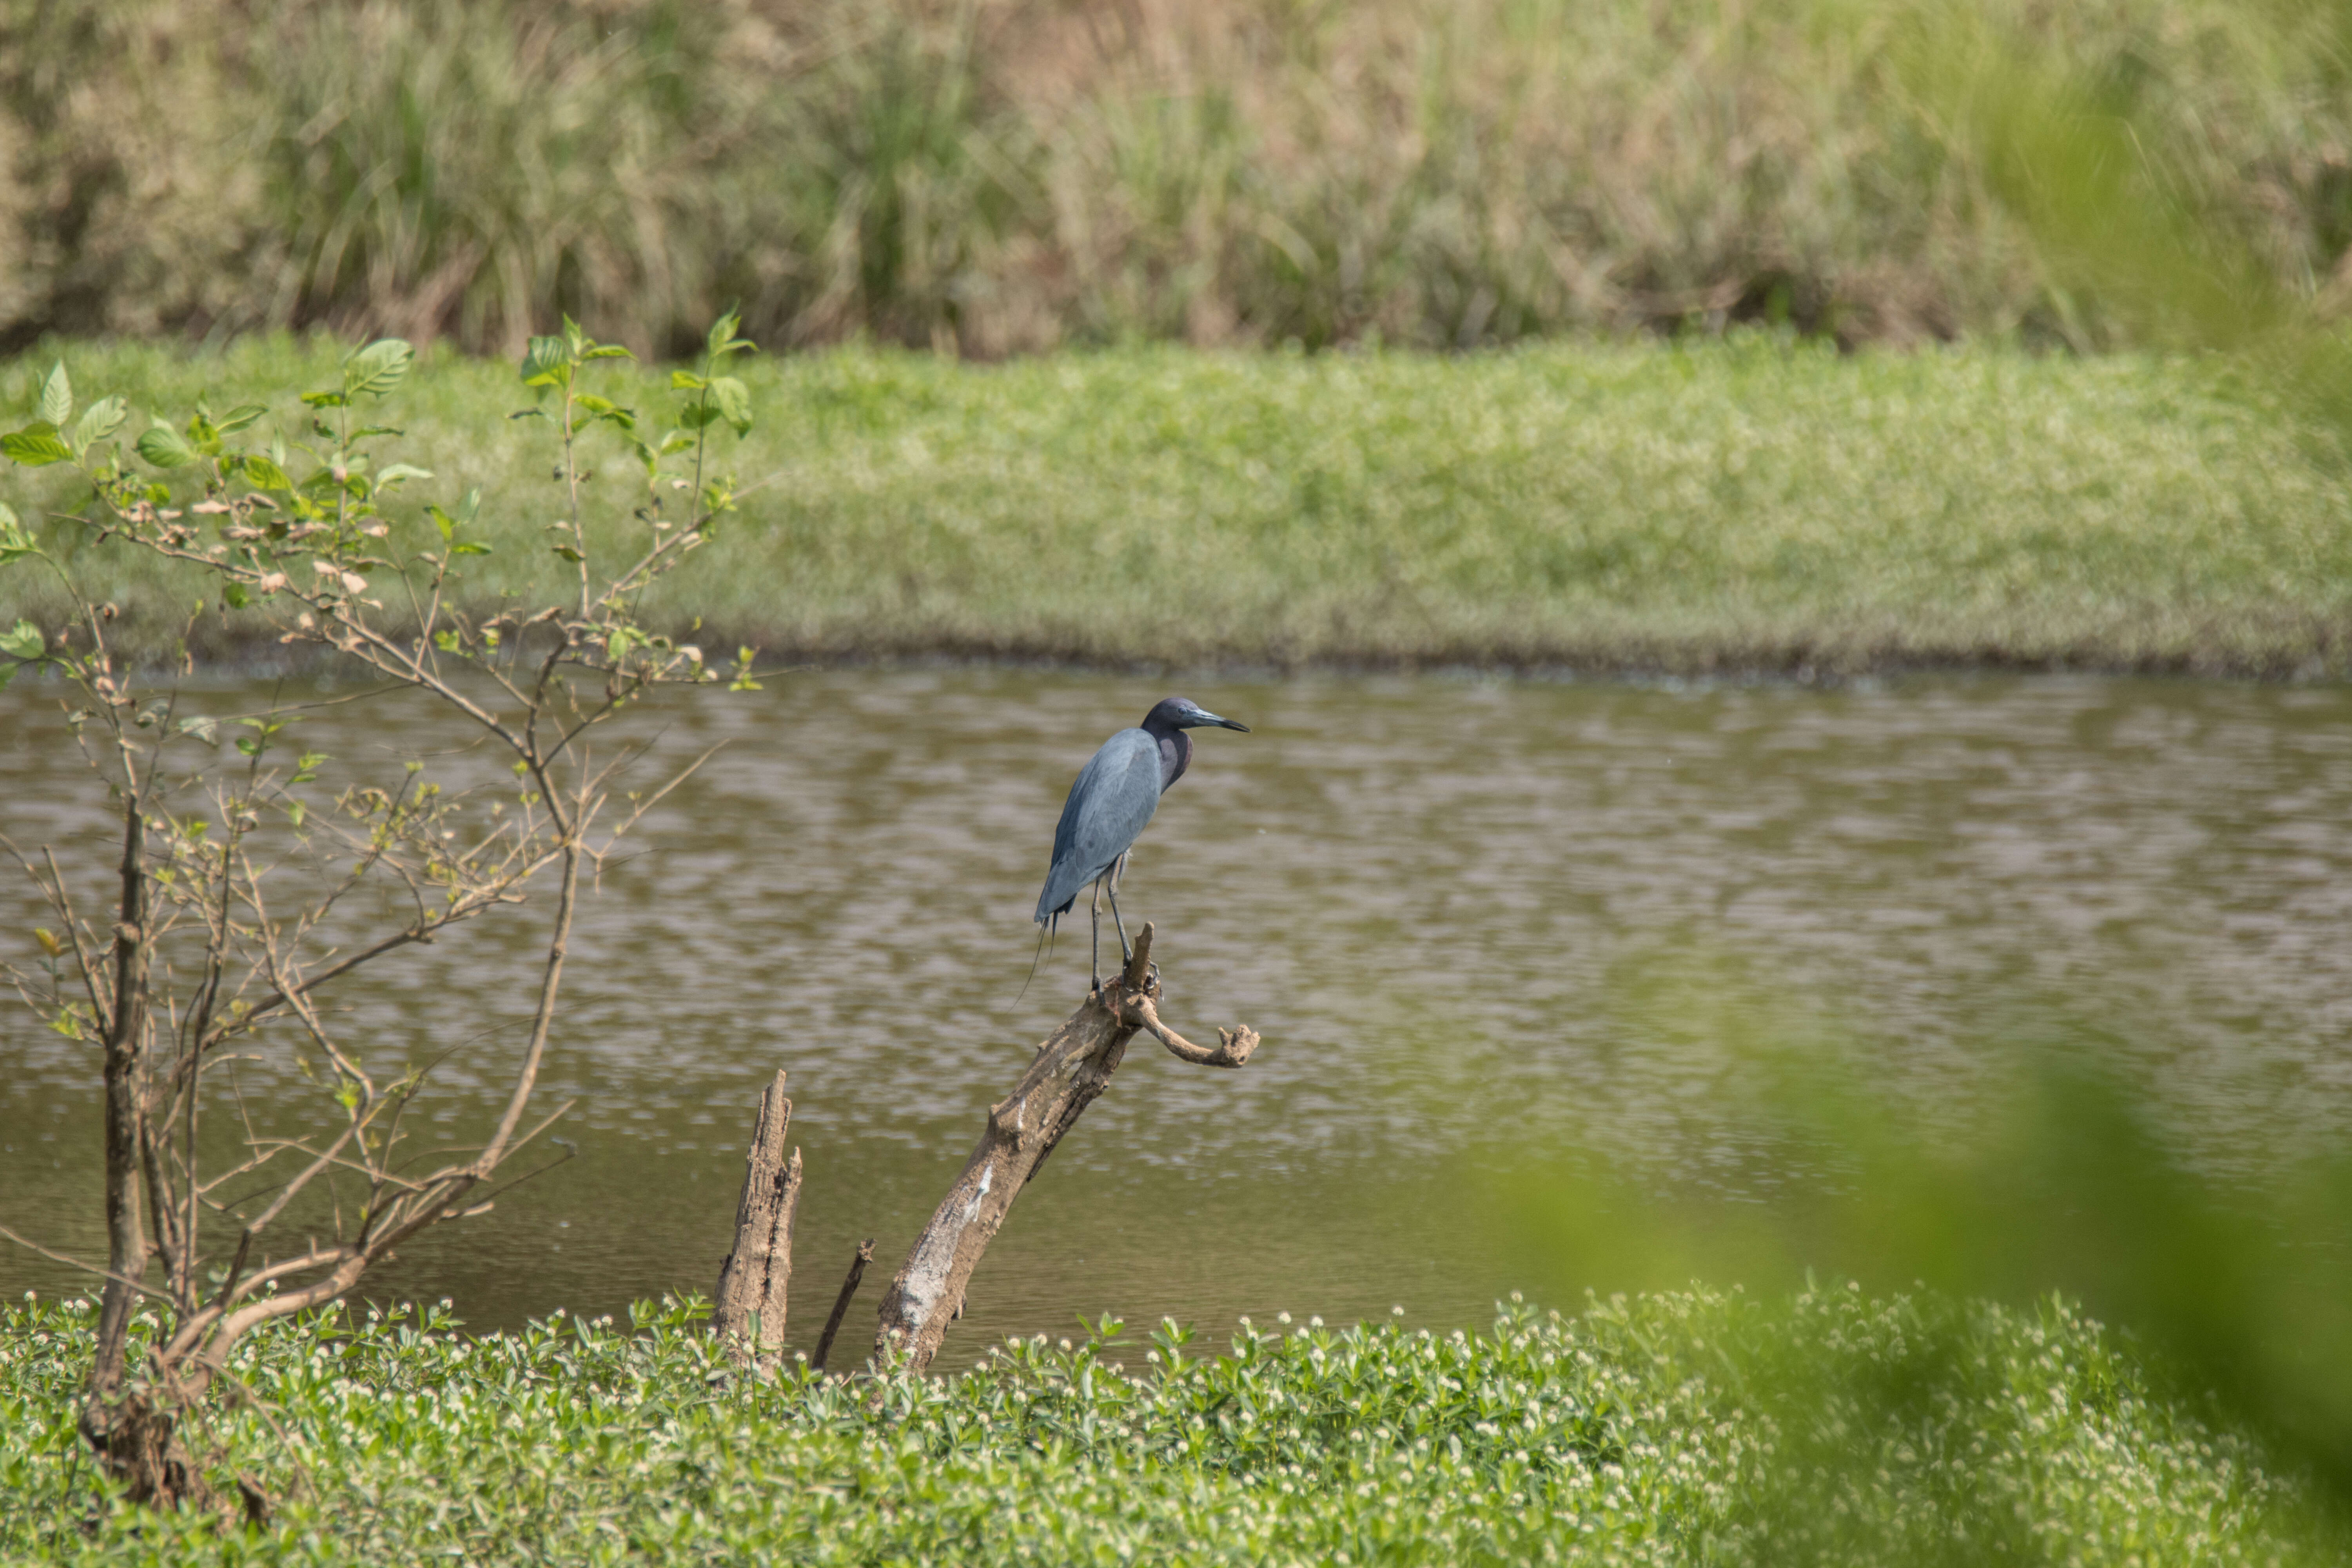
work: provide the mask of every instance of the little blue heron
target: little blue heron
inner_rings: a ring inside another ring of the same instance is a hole
[[[1093,955],[1090,961],[1094,988],[1100,989],[1098,962],[1100,903],[1108,891],[1124,957],[1132,957],[1116,901],[1116,889],[1129,848],[1154,815],[1160,795],[1185,773],[1194,748],[1186,730],[1212,725],[1248,733],[1247,725],[1207,712],[1187,699],[1170,697],[1154,705],[1139,727],[1118,731],[1102,745],[1078,774],[1070,790],[1056,829],[1050,868],[1034,918],[1050,932],[1073,907],[1076,892],[1093,883]]]

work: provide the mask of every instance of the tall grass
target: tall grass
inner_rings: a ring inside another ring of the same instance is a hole
[[[2227,234],[2272,287],[2304,300],[2352,294],[2352,121],[2346,6],[2273,0],[1995,0],[1963,7],[1935,0],[1370,0],[1345,6],[1244,0],[1062,5],[1034,0],[614,0],[0,1],[0,342],[58,332],[214,332],[315,322],[505,351],[562,309],[655,350],[739,299],[750,331],[772,344],[868,337],[982,355],[1140,336],[1211,343],[1365,339],[1447,347],[1557,331],[1778,318],[1848,341],[2025,331],[2090,346],[2147,336],[2130,280],[2073,265],[2082,239],[2047,211],[2054,181],[2016,124],[2028,110],[2119,131],[2094,176],[2124,200],[2083,211],[2170,214]]]

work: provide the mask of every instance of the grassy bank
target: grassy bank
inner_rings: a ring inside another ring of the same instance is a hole
[[[2243,268],[2298,295],[2345,300],[2351,54],[2344,6],[2281,0],[1365,0],[1339,7],[1241,0],[1097,7],[992,0],[562,4],[554,0],[5,0],[0,26],[0,343],[48,332],[209,333],[323,323],[513,352],[561,308],[644,350],[681,348],[730,300],[761,342],[818,343],[856,335],[985,356],[1141,336],[1210,344],[1385,341],[1449,348],[1586,329],[1782,318],[1851,341],[2028,330],[2079,344],[2148,341],[2143,289]],[[2210,227],[2215,254],[2172,254],[2180,217]],[[2133,249],[2119,273],[2075,265],[2101,247]]]
[[[2340,1540],[2244,1437],[2201,1423],[2101,1329],[2055,1301],[2031,1310],[1832,1289],[1767,1308],[1736,1294],[1636,1297],[1564,1319],[1514,1306],[1481,1335],[1244,1325],[1223,1357],[1166,1327],[1150,1343],[1014,1342],[990,1366],[953,1380],[736,1387],[685,1310],[643,1310],[637,1333],[570,1321],[470,1342],[429,1331],[441,1318],[334,1317],[271,1331],[239,1352],[238,1376],[269,1407],[225,1411],[201,1436],[221,1478],[242,1472],[282,1501],[264,1531],[111,1507],[85,1532],[92,1481],[75,1457],[71,1387],[89,1348],[90,1312],[47,1303],[0,1310],[0,1555],[61,1563],[604,1562],[1352,1563],[2206,1563],[2339,1561]]]
[[[977,365],[864,350],[755,360],[747,370],[759,424],[720,454],[748,492],[719,539],[664,585],[656,616],[704,616],[703,642],[793,658],[964,656],[1126,664],[1444,665],[1678,672],[1837,670],[1980,664],[2290,675],[2341,671],[2352,648],[2352,505],[2323,443],[2277,408],[2226,393],[2194,362],[2124,355],[2088,361],[1987,349],[1848,356],[1762,334],[1694,345],[1550,346],[1453,359],[1398,353],[1255,356],[1144,349]],[[546,425],[504,417],[530,402],[509,363],[430,355],[384,409],[435,479],[407,487],[394,542],[422,547],[421,506],[481,487],[487,555],[458,590],[478,605],[562,566],[539,530],[558,500]],[[68,344],[58,349],[84,398],[123,391],[140,413],[261,402],[298,438],[296,390],[335,381],[336,346],[279,338],[242,342],[223,355]],[[189,591],[67,523],[50,532],[152,655],[171,648]],[[0,494],[23,511],[77,501],[61,468],[0,471]],[[0,615],[57,616],[52,587],[26,568],[0,578]],[[591,438],[606,513],[625,525],[629,460]],[[51,351],[0,367],[0,407],[28,409]],[[670,400],[656,373],[622,366],[606,388],[651,412]],[[237,653],[251,626],[208,616],[196,628],[201,650]]]

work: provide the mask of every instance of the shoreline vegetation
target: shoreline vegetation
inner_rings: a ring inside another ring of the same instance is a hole
[[[1394,351],[1266,354],[1139,346],[985,364],[864,346],[745,362],[759,425],[729,456],[741,507],[645,608],[649,621],[727,656],[751,643],[765,663],[976,659],[1101,667],[1422,669],[1820,679],[1927,668],[2058,669],[2286,679],[2338,678],[2352,662],[2352,526],[2340,437],[2214,356],[2042,354],[1991,344],[1846,353],[1784,333],[1753,330],[1714,340],[1554,342],[1454,357]],[[530,405],[509,361],[426,353],[383,415],[408,432],[403,455],[434,471],[390,508],[394,545],[411,553],[432,541],[422,508],[481,489],[480,540],[457,594],[474,609],[564,566],[541,526],[557,500],[540,443],[504,417]],[[289,443],[306,438],[291,387],[332,382],[346,343],[279,334],[238,340],[222,351],[60,341],[0,364],[0,408],[28,409],[52,362],[63,361],[83,397],[125,395],[135,426],[206,396],[216,409],[259,401]],[[272,661],[257,624],[215,605],[190,623],[191,587],[54,514],[40,530],[122,613],[116,645],[135,660],[219,663]],[[64,468],[5,470],[0,495],[29,521],[87,500]],[[26,570],[0,578],[0,618],[55,619],[55,586]],[[666,371],[620,363],[599,384],[622,404],[659,405]],[[640,484],[625,452],[592,433],[583,457],[601,485]],[[697,606],[705,624],[670,626],[669,601]]]
[[[2250,1435],[2205,1416],[2119,1337],[2056,1296],[2021,1308],[1924,1293],[1874,1298],[1849,1285],[1763,1303],[1735,1290],[1613,1297],[1564,1316],[1511,1300],[1483,1332],[1244,1321],[1223,1347],[1168,1322],[1146,1337],[1106,1318],[1067,1340],[1012,1340],[962,1375],[829,1379],[790,1363],[768,1383],[737,1373],[690,1300],[639,1307],[627,1328],[555,1315],[518,1333],[464,1337],[447,1309],[333,1308],[268,1328],[239,1347],[231,1371],[248,1396],[227,1402],[192,1436],[200,1461],[268,1505],[266,1524],[237,1526],[205,1510],[90,1509],[90,1475],[72,1427],[95,1315],[86,1300],[0,1305],[0,1556],[56,1563],[601,1562],[1378,1563],[2338,1563],[2343,1525]]]

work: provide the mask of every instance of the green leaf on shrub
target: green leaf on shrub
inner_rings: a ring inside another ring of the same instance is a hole
[[[750,646],[740,646],[738,652],[736,674],[727,689],[733,692],[765,689],[753,677],[754,650]]]
[[[530,339],[520,369],[521,380],[526,386],[552,386],[562,384],[569,374],[569,354],[564,339],[555,336],[534,336]]]
[[[249,603],[248,593],[241,583],[232,580],[225,584],[223,589],[223,601],[229,609],[242,609]]]
[[[194,736],[208,744],[217,744],[217,719],[206,716],[182,718],[177,726],[179,734]]]
[[[112,436],[127,419],[128,407],[121,396],[110,396],[89,406],[75,426],[69,443],[77,452],[86,451],[93,444]]]
[[[268,458],[257,455],[247,455],[242,461],[243,470],[247,480],[258,488],[290,491],[292,488],[290,479],[278,464]]]
[[[731,377],[718,377],[710,382],[710,391],[720,415],[735,430],[739,437],[747,434],[752,424],[751,397],[748,387],[739,380]]]
[[[69,379],[61,360],[55,363],[40,391],[37,406],[37,418],[54,428],[61,428],[71,416],[73,400]]]
[[[711,326],[707,340],[707,351],[714,362],[730,353],[749,349],[751,345],[736,338],[735,333],[740,324],[740,312],[730,310]]]
[[[20,660],[31,661],[40,659],[46,652],[46,644],[42,633],[32,622],[19,618],[9,632],[0,633],[0,653],[5,653]]]
[[[142,459],[156,468],[168,469],[189,465],[196,460],[197,453],[192,445],[176,429],[158,420],[151,428],[137,439],[136,449]]]
[[[268,412],[266,406],[257,405],[246,405],[234,408],[217,421],[215,427],[219,434],[226,435],[236,433],[250,426]]]
[[[0,454],[25,467],[40,467],[73,458],[73,452],[52,426],[44,422],[16,432],[0,436]]]
[[[347,406],[350,399],[344,393],[334,391],[323,391],[302,395],[301,401],[307,405],[316,408]],[[331,438],[333,432],[321,426],[320,433]]]
[[[343,371],[344,390],[347,395],[385,395],[405,377],[414,363],[414,350],[405,341],[395,339],[381,339],[358,351],[346,362]]]
[[[376,486],[380,489],[409,479],[430,479],[434,477],[430,471],[407,463],[394,463],[384,468],[376,477]]]
[[[452,553],[456,555],[487,555],[492,552],[492,547],[488,544],[472,542],[461,542],[452,545]]]
[[[24,528],[17,515],[4,503],[0,503],[0,566],[37,552],[37,546]]]

